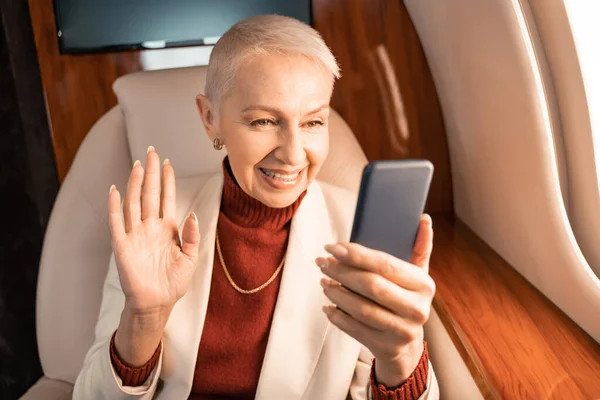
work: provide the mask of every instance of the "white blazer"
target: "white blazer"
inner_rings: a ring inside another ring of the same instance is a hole
[[[320,256],[327,256],[323,245],[349,239],[357,196],[350,191],[324,183],[313,182],[292,221],[284,269],[263,364],[258,384],[256,400],[342,400],[349,398],[356,400],[371,399],[369,379],[372,355],[365,347],[330,323],[322,311],[322,306],[331,303],[325,296],[319,283],[323,275],[313,260]],[[143,385],[138,387],[123,386],[110,361],[109,347],[111,336],[117,328],[124,305],[124,300],[113,255],[104,285],[102,304],[95,331],[95,341],[89,350],[75,384],[73,400],[163,399],[168,400],[187,399],[191,391],[193,376],[209,298],[215,244],[215,236],[223,185],[223,175],[218,174],[178,180],[178,217],[181,222],[191,211],[195,211],[200,223],[201,239],[197,269],[187,292],[174,307],[164,331],[162,352],[157,366]],[[439,389],[430,363],[426,393],[420,399],[435,400],[439,398]]]

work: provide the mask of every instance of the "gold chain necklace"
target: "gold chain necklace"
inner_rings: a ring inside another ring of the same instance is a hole
[[[245,294],[252,294],[260,291],[266,287],[273,282],[282,269],[284,265],[285,259],[285,255],[279,265],[277,269],[271,277],[264,283],[257,288],[248,290],[240,288],[233,280],[225,264],[221,249],[218,232],[217,229],[216,236],[216,244],[218,256],[224,272],[228,280],[234,289],[240,293]]]

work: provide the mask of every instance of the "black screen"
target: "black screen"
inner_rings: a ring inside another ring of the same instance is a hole
[[[103,50],[151,48],[201,44],[211,44],[236,22],[255,15],[264,14],[276,14],[290,16],[310,24],[310,0],[54,0],[60,47],[62,53],[91,52]]]

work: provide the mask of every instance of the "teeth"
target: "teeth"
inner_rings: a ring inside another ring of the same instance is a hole
[[[268,176],[274,179],[286,182],[291,182],[295,180],[298,176],[300,172],[293,174],[289,175],[284,175],[280,174],[264,169],[261,168],[261,172],[262,171]]]

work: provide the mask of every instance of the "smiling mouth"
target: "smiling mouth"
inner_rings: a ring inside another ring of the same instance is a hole
[[[272,179],[278,181],[282,182],[289,183],[295,182],[300,174],[303,170],[298,171],[294,173],[289,174],[285,174],[274,172],[270,170],[263,168],[259,168],[263,174]]]

